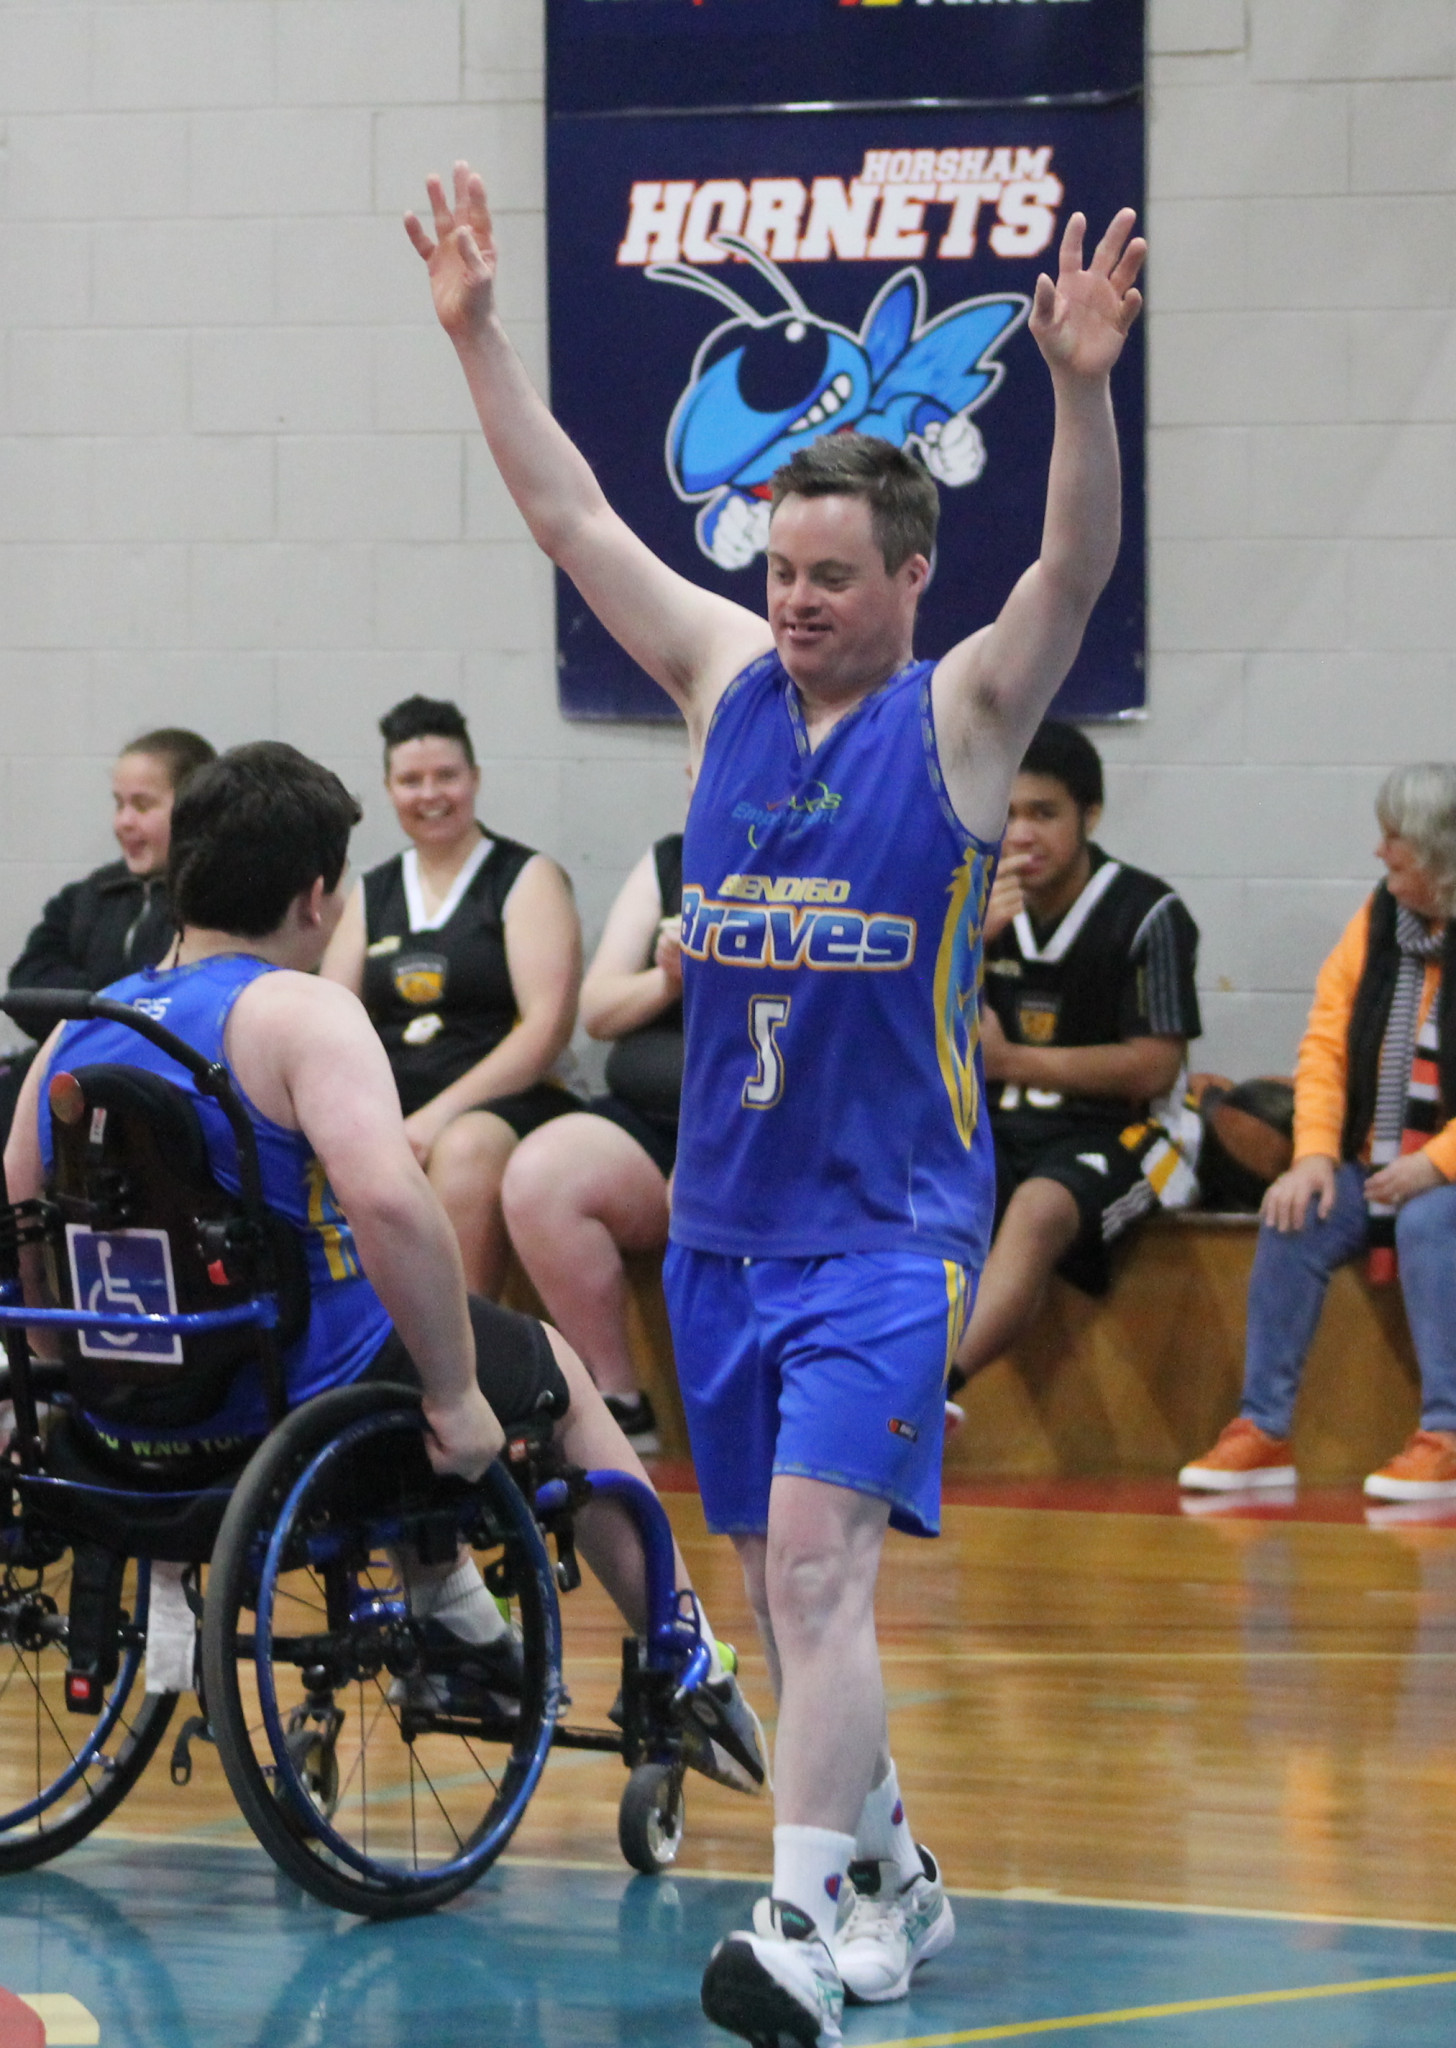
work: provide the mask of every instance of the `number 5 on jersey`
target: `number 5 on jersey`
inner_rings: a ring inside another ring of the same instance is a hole
[[[791,1004],[790,997],[759,995],[750,1000],[748,1021],[749,1035],[757,1056],[757,1070],[744,1086],[741,1097],[742,1107],[760,1110],[775,1106],[782,1097],[785,1078],[784,1061],[777,1042],[777,1034],[789,1016]]]

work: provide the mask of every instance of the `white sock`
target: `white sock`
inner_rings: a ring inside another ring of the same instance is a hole
[[[467,1557],[444,1579],[429,1577],[413,1583],[406,1572],[413,1610],[419,1618],[435,1618],[463,1642],[481,1647],[506,1634],[508,1624],[485,1586],[475,1561]]]
[[[921,1875],[924,1867],[906,1818],[895,1766],[892,1760],[887,1774],[867,1795],[856,1832],[854,1855],[857,1860],[892,1861],[897,1865],[901,1886]]]
[[[773,1897],[794,1905],[813,1919],[818,1931],[827,1942],[834,1931],[848,1866],[856,1848],[853,1836],[811,1826],[778,1825],[773,1829],[774,1851]]]

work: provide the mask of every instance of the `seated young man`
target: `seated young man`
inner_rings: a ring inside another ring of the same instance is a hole
[[[1001,867],[988,918],[982,1040],[997,1171],[996,1230],[975,1305],[950,1375],[952,1393],[1007,1348],[1035,1315],[1054,1269],[1092,1295],[1108,1286],[1108,1246],[1155,1205],[1192,1198],[1192,1175],[1157,1119],[1162,1101],[1180,1089],[1187,1043],[1201,1031],[1195,985],[1197,927],[1176,893],[1156,877],[1110,858],[1092,840],[1103,804],[1102,763],[1095,748],[1076,727],[1046,720],[1032,740],[1013,783]]]
[[[360,1378],[417,1379],[423,1390],[428,1452],[436,1471],[476,1477],[504,1445],[503,1426],[550,1415],[564,1455],[575,1464],[647,1475],[579,1360],[554,1330],[466,1295],[456,1237],[408,1142],[388,1058],[358,998],[315,972],[341,912],[348,837],[360,809],[335,775],[285,744],[266,742],[234,749],[190,779],[174,809],[168,885],[181,932],[176,965],[123,978],[106,992],[115,1000],[138,1005],[231,1072],[257,1132],[265,1199],[303,1238],[313,1302],[308,1327],[282,1359],[291,1402]],[[52,1068],[111,1061],[158,1071],[193,1096],[217,1180],[236,1191],[235,1149],[223,1114],[170,1059],[124,1025],[97,1021],[59,1026],[33,1065],[21,1095],[4,1163],[12,1202],[41,1193],[51,1146],[43,1088]],[[453,1564],[409,1573],[414,1610],[480,1649],[479,1684],[509,1677],[515,1648],[468,1552]],[[578,1518],[579,1546],[635,1633],[646,1627],[644,1574],[636,1530],[615,1503],[596,1500]],[[236,1445],[240,1457],[269,1427],[260,1373],[243,1368],[217,1414],[184,1431],[145,1430],[150,1462],[170,1437],[168,1465],[185,1478],[190,1444]],[[707,1688],[725,1730],[762,1765],[762,1732],[716,1647]],[[692,1758],[707,1773],[752,1790],[754,1775],[706,1738]],[[107,1422],[105,1450],[125,1461],[126,1432]],[[679,1555],[677,1584],[690,1584]]]

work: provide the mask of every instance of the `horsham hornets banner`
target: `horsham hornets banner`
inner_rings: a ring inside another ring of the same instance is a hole
[[[694,580],[762,610],[770,476],[805,441],[848,428],[881,435],[918,455],[942,488],[942,527],[935,574],[922,607],[916,652],[933,656],[992,617],[1038,548],[1052,425],[1050,382],[1026,325],[1037,273],[1053,268],[1068,213],[1081,209],[1099,229],[1119,205],[1142,203],[1141,0],[549,0],[548,172],[552,405],[621,513],[659,555]],[[1057,706],[1068,716],[1118,716],[1142,706],[1144,658],[1143,353],[1137,328],[1115,376],[1127,502],[1122,556]],[[563,577],[557,602],[561,701],[569,717],[673,717],[667,698],[616,648]]]

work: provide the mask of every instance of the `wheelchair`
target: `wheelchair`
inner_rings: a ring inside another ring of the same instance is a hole
[[[691,1597],[675,1590],[670,1528],[653,1492],[627,1473],[559,1468],[542,1425],[512,1431],[504,1456],[471,1484],[432,1473],[418,1391],[371,1382],[340,1386],[289,1409],[280,1359],[309,1312],[300,1241],[263,1201],[254,1130],[226,1072],[145,1013],[90,994],[28,990],[0,1005],[36,1037],[66,1018],[123,1022],[187,1071],[226,1116],[236,1142],[240,1195],[213,1179],[194,1102],[172,1082],[143,1068],[105,1064],[52,1073],[48,1093],[55,1162],[44,1198],[12,1206],[0,1187],[0,1393],[15,1421],[0,1468],[0,1873],[37,1866],[79,1842],[121,1804],[162,1743],[184,1689],[199,1699],[171,1749],[171,1779],[186,1784],[196,1742],[212,1740],[244,1817],[281,1870],[325,1904],[378,1919],[429,1910],[466,1889],[507,1846],[554,1746],[619,1752],[629,1769],[617,1827],[625,1860],[646,1874],[669,1867],[683,1838],[683,1775],[702,1735],[694,1698],[711,1665]],[[644,1545],[650,1625],[624,1642],[621,1694],[609,1728],[578,1727],[567,1719],[558,1595],[579,1583],[572,1520],[584,1501],[613,1496],[632,1517]],[[409,1570],[444,1566],[470,1551],[520,1648],[509,1686],[471,1676],[472,1651],[413,1613]],[[181,1475],[139,1430],[204,1423],[245,1361],[260,1372],[275,1426],[259,1444],[195,1447]],[[42,1269],[47,1307],[21,1306],[22,1261]],[[32,1355],[34,1330],[54,1331],[59,1361]],[[107,1421],[128,1426],[129,1453],[107,1437]]]

